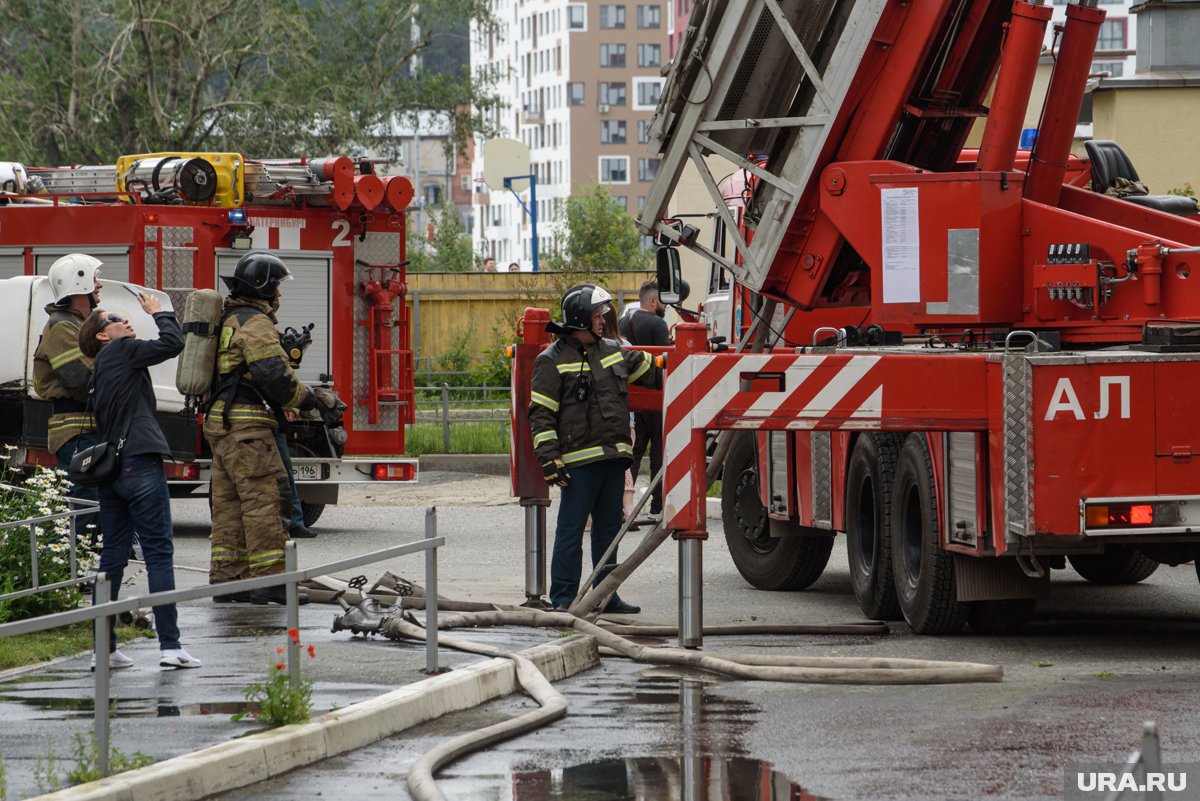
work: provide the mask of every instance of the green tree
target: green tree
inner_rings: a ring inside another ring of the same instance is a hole
[[[408,270],[416,272],[430,271],[447,272],[469,272],[475,268],[471,237],[467,234],[457,211],[452,204],[445,204],[436,212],[430,213],[430,224],[433,232],[432,242],[428,241],[424,230],[415,230],[411,225],[408,231],[406,255],[409,261]]]
[[[240,152],[262,158],[374,151],[393,156],[400,145],[392,124],[427,109],[450,121],[462,147],[473,130],[488,135],[487,116],[498,102],[490,84],[473,80],[466,65],[446,55],[462,45],[449,42],[472,19],[484,33],[495,29],[489,0],[4,0],[0,5],[0,51],[5,52],[5,67],[0,72],[0,97],[5,98],[0,127],[6,158],[37,164],[110,163],[119,155],[143,152]],[[419,66],[425,52],[437,66],[428,70]]]

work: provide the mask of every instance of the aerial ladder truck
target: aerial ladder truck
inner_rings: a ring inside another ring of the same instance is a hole
[[[756,588],[801,590],[821,577],[837,534],[845,535],[852,586],[864,614],[877,620],[904,619],[917,633],[1002,632],[1021,626],[1067,561],[1088,580],[1116,584],[1140,581],[1161,564],[1186,564],[1200,554],[1200,434],[1193,399],[1200,387],[1200,286],[1189,278],[1200,264],[1200,223],[1194,200],[1172,196],[1113,197],[1099,192],[1130,162],[1113,142],[1089,142],[1087,161],[1070,153],[1104,11],[1092,0],[1068,4],[1033,150],[1019,150],[1020,136],[1051,10],[1040,0],[700,0],[695,7],[651,125],[651,146],[663,159],[637,225],[669,244],[658,252],[660,288],[667,302],[678,279],[678,247],[689,247],[731,275],[736,320],[721,353],[701,325],[678,324],[661,400],[665,420],[664,523],[680,543],[681,643],[699,644],[706,488],[720,471],[725,535],[738,570]],[[695,167],[713,199],[725,248],[710,247],[675,219],[672,197],[686,163]],[[744,174],[734,203],[708,164],[718,154]],[[976,122],[984,127],[977,153],[963,148]]]
[[[284,285],[279,321],[301,380],[338,394],[347,406],[339,419],[300,419],[289,425],[288,440],[307,525],[313,523],[343,484],[416,479],[416,460],[403,458],[406,425],[414,420],[412,354],[405,300],[405,212],[414,194],[408,179],[378,175],[373,161],[345,157],[257,160],[238,153],[153,153],[123,156],[110,165],[45,167],[0,161],[0,327],[10,348],[0,357],[0,442],[17,448],[9,466],[54,465],[45,447],[50,404],[35,397],[32,386],[32,361],[51,297],[44,277],[53,261],[66,253],[83,252],[101,259],[102,305],[124,313],[150,337],[156,329],[131,296],[115,287],[121,282],[158,295],[181,315],[187,298],[196,289],[226,290],[219,276],[230,275],[238,259],[250,249],[280,254],[296,279]],[[175,390],[175,360],[152,369],[160,422],[175,457],[165,465],[173,495],[185,495],[207,489],[209,458],[198,430],[198,407]]]

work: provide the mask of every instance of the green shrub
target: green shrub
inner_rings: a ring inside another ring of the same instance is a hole
[[[56,471],[40,467],[18,486],[26,492],[18,492],[9,481],[16,478],[6,466],[0,476],[0,522],[10,522],[47,516],[68,511],[68,480]],[[71,518],[60,518],[36,525],[39,584],[46,585],[71,579],[69,554],[71,533]],[[28,526],[0,529],[0,595],[34,586]],[[83,595],[77,587],[66,587],[0,602],[0,622],[23,619],[62,611],[77,607]],[[79,572],[86,572],[95,568],[97,555],[84,545],[80,545],[77,556]]]

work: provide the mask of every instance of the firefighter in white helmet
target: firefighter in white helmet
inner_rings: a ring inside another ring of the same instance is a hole
[[[59,468],[68,469],[73,453],[98,443],[94,418],[87,406],[88,392],[93,370],[92,360],[80,352],[78,337],[83,321],[99,303],[101,261],[87,254],[73,253],[55,260],[47,276],[55,301],[44,308],[49,316],[34,355],[34,385],[37,395],[53,404],[48,424],[48,449],[54,453]],[[81,533],[92,526],[90,540],[95,542],[98,534],[98,514],[80,515],[77,523]],[[98,500],[98,489],[72,486],[70,491],[71,497]]]

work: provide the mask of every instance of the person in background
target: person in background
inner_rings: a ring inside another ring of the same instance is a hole
[[[138,340],[130,322],[120,315],[96,309],[83,321],[77,342],[83,354],[94,361],[93,404],[100,441],[112,441],[122,431],[127,431],[120,449],[117,479],[99,488],[100,512],[104,534],[98,572],[106,573],[112,600],[116,600],[132,550],[135,529],[142,546],[150,594],[175,590],[173,570],[173,535],[169,491],[162,460],[171,453],[155,417],[156,401],[148,368],[173,358],[183,350],[183,334],[173,312],[162,310],[158,298],[141,292],[138,297],[142,309],[153,317],[160,334],[156,340]],[[182,648],[175,603],[152,607],[160,649],[159,666],[170,668],[199,668],[202,663]],[[115,633],[110,625],[110,639],[106,651],[111,669],[129,668],[134,661],[117,649]]]
[[[101,261],[85,254],[75,253],[58,258],[51,266],[47,277],[54,301],[44,308],[49,318],[42,332],[34,356],[34,389],[38,396],[51,402],[52,410],[48,423],[48,448],[60,469],[66,470],[75,452],[97,444],[94,414],[88,410],[87,399],[93,370],[92,359],[84,355],[80,347],[79,334],[83,321],[99,303]],[[90,532],[86,540],[95,545],[99,540],[99,513],[91,513],[75,517],[76,533]],[[71,484],[69,497],[98,501],[98,489]]]
[[[508,267],[508,272],[520,272],[520,266],[518,262],[511,262]]]
[[[669,328],[664,318],[666,308],[659,296],[659,289],[656,281],[646,281],[639,290],[639,308],[621,320],[620,329],[622,336],[633,346],[667,346],[671,344]],[[661,412],[634,412],[635,436],[631,471],[635,480],[640,470],[641,462],[649,446],[651,480],[658,475],[663,459],[663,417]],[[651,517],[657,517],[662,512],[662,486],[660,482],[652,492],[649,513]]]
[[[547,330],[559,338],[536,358],[532,377],[529,416],[533,444],[548,485],[562,487],[551,564],[550,599],[557,611],[566,611],[575,599],[580,579],[583,530],[590,515],[592,520],[591,545],[593,567],[597,565],[620,528],[624,476],[632,451],[629,436],[628,384],[632,382],[652,387],[658,384],[661,373],[647,353],[622,349],[616,341],[603,337],[605,316],[612,306],[612,298],[602,287],[586,284],[568,289],[561,301],[562,323],[549,322]],[[613,594],[604,612],[633,614],[642,610]],[[617,563],[614,551],[608,564]]]
[[[492,257],[485,257],[483,264],[483,271],[492,273],[496,272],[496,260]]]

